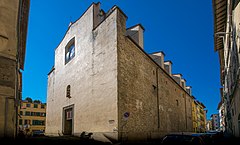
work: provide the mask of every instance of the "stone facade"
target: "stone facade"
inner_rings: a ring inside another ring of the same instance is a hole
[[[212,130],[214,130],[218,131],[220,126],[219,114],[212,114],[211,116],[212,126]]]
[[[193,130],[192,124],[192,103],[194,98],[186,91],[185,83],[177,83],[173,78],[169,70],[164,70],[164,58],[162,67],[143,51],[143,34],[144,28],[140,25],[134,26],[126,30],[126,16],[119,8],[115,6],[105,13],[100,7],[99,3],[93,3],[87,10],[77,21],[70,25],[63,39],[55,51],[55,65],[48,75],[48,88],[46,128],[46,134],[51,135],[71,134],[78,135],[85,131],[88,132],[93,132],[93,138],[104,136],[109,139],[122,140],[145,140],[158,137],[170,132],[177,132],[184,131],[188,132]],[[69,62],[65,62],[66,49],[69,43],[74,37],[75,55]],[[138,35],[131,36],[131,31],[137,31]],[[170,66],[170,63],[165,64]],[[65,128],[70,125],[70,128]]]
[[[28,18],[29,4],[29,0],[17,0],[13,1],[5,0],[1,0],[0,5],[0,105],[0,138],[8,137],[13,139],[17,133],[17,114],[18,110],[19,100],[21,100],[22,84],[22,77],[20,69],[23,70],[25,54],[25,50],[27,30]]]
[[[64,113],[63,115],[64,108],[72,105],[74,106],[73,117],[72,134],[79,135],[82,131],[95,132],[109,132],[114,133],[117,128],[118,123],[117,110],[117,34],[116,21],[117,17],[116,10],[109,15],[101,24],[93,30],[97,18],[95,18],[94,11],[98,11],[99,4],[93,4],[88,9],[81,17],[81,18],[70,26],[63,40],[55,50],[55,61],[54,70],[48,75],[48,88],[46,128],[46,134],[53,135],[60,134],[64,134],[63,121]],[[64,59],[65,47],[71,38],[75,38],[75,57],[66,64]],[[71,98],[66,97],[66,89],[69,84],[71,87]]]

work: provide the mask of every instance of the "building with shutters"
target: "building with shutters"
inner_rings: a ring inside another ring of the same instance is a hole
[[[214,50],[218,52],[219,56],[220,68],[220,74],[221,84],[222,88],[220,89],[221,93],[220,105],[219,107],[221,114],[221,126],[223,127],[224,131],[237,137],[240,137],[240,78],[240,54],[239,56],[240,48],[240,0],[212,0],[213,4],[214,24]]]
[[[36,102],[30,102],[26,100],[22,100],[24,101],[21,101],[21,105],[19,107],[18,114],[18,128],[23,131],[27,130],[26,129],[26,125],[29,125],[30,127],[30,132],[32,133],[36,131],[45,131],[46,112],[46,103]]]

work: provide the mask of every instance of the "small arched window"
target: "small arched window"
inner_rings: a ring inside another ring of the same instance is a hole
[[[66,91],[66,96],[67,98],[71,98],[71,96],[70,91],[71,87],[72,86],[68,85]]]

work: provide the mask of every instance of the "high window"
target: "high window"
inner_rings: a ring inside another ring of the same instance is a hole
[[[67,64],[70,60],[74,58],[75,54],[75,38],[72,38],[68,43],[65,48],[65,64]]]
[[[70,85],[68,85],[66,91],[66,97],[71,98],[70,89],[71,89]]]
[[[31,104],[26,104],[26,107],[31,107]]]
[[[38,108],[38,104],[34,104],[34,108]]]
[[[41,105],[41,109],[44,109],[46,107],[43,105]]]

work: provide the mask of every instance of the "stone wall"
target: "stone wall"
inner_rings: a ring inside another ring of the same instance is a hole
[[[97,133],[100,132],[109,137],[107,134],[118,135],[118,139],[126,140],[145,140],[163,135],[169,132],[186,131],[192,131],[192,110],[191,105],[193,100],[183,88],[162,68],[152,60],[132,38],[126,35],[126,16],[118,7],[114,7],[107,12],[106,19],[99,21],[99,25],[94,21],[99,7],[93,4],[79,19],[70,26],[62,41],[55,51],[55,62],[54,69],[48,74],[48,88],[46,128],[47,135],[61,135],[63,131],[63,108],[72,105],[74,106],[73,125],[73,134],[77,135],[84,131]],[[75,40],[75,57],[65,64],[65,47],[73,37]],[[71,98],[66,97],[66,89],[69,84],[71,87]],[[117,139],[115,135],[113,138]]]
[[[16,125],[15,127],[16,118],[16,114],[14,106],[15,92],[15,87],[16,67],[16,63],[14,60],[0,56],[0,105],[1,103],[0,108],[0,137],[4,137],[2,136],[9,137],[14,137],[15,133]]]
[[[170,75],[154,62],[147,54],[142,51],[141,47],[134,43],[129,37],[125,36],[126,30],[126,19],[123,14],[119,11],[118,16],[118,86],[119,132],[119,138],[126,140],[145,140],[150,138],[159,137],[169,132],[192,131],[192,109],[191,107],[193,98],[189,96],[185,90],[172,79]],[[122,115],[127,112],[131,115],[127,118]]]

